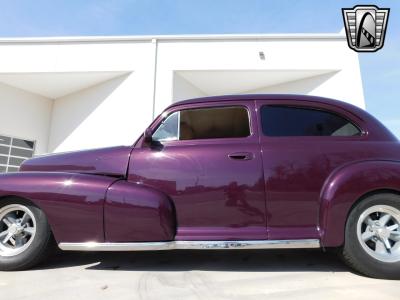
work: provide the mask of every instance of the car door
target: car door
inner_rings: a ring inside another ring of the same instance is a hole
[[[262,154],[266,191],[269,239],[291,239],[320,238],[319,225],[320,193],[324,183],[329,175],[339,164],[333,162],[330,153],[337,150],[339,146],[345,147],[346,142],[359,138],[361,131],[343,116],[345,112],[339,112],[320,103],[303,101],[287,100],[257,100],[256,105],[259,115],[260,142]],[[347,158],[356,156],[356,154],[347,154]]]
[[[176,107],[164,113],[166,116],[153,133],[153,139],[157,141],[151,146],[142,146],[132,151],[128,180],[150,186],[162,191],[169,196],[175,207],[177,227],[176,240],[226,240],[267,239],[266,224],[264,183],[257,124],[254,109],[254,101],[241,102],[230,101],[224,102],[194,104]]]

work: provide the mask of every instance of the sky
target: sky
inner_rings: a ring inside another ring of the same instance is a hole
[[[0,0],[0,37],[33,37],[56,36],[101,35],[199,34],[254,33],[339,33],[343,27],[341,8],[350,7],[359,4],[374,4],[382,8],[391,7],[385,44],[380,51],[373,53],[363,53],[359,54],[367,110],[378,118],[400,138],[400,1],[396,0],[375,1],[371,0],[365,2],[348,0],[180,0],[64,0],[16,0],[10,1]]]

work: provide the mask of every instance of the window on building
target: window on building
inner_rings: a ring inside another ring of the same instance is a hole
[[[206,108],[190,109],[172,113],[164,121],[158,128],[153,135],[153,140],[159,141],[178,140],[212,139],[223,138],[235,138],[246,137],[250,135],[250,129],[248,112],[246,108],[237,106],[239,107],[224,107]]]
[[[34,153],[35,143],[34,141],[27,140],[16,138],[11,137],[3,135],[0,135],[0,173],[11,172],[15,172],[19,170],[19,168],[23,161],[32,157]]]
[[[264,135],[275,137],[294,136],[357,136],[361,135],[361,131],[356,126],[346,119],[336,114],[321,110],[295,107],[269,105],[271,106],[263,106],[261,110],[262,128]]]

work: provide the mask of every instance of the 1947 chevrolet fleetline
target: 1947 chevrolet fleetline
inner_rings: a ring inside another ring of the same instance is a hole
[[[356,270],[368,276],[384,278],[400,278],[400,143],[380,122],[363,110],[346,103],[318,97],[287,95],[242,95],[201,98],[179,102],[168,107],[133,145],[42,156],[25,161],[17,173],[0,175],[0,270],[19,270],[32,267],[45,257],[53,239],[62,250],[103,251],[118,251],[195,249],[338,248],[346,262]]]

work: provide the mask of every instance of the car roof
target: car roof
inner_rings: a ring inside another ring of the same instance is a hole
[[[354,106],[342,101],[335,100],[330,98],[315,96],[295,94],[244,94],[240,95],[226,95],[216,96],[202,97],[185,100],[180,101],[176,102],[169,106],[170,107],[181,105],[193,104],[198,103],[208,103],[234,100],[239,101],[269,100],[285,100],[321,102],[328,104],[339,106],[349,106],[354,107]]]
[[[323,103],[329,105],[341,108],[351,113],[357,117],[357,118],[364,119],[365,111],[360,108],[349,103],[329,98],[323,97],[306,95],[294,94],[243,94],[241,95],[228,95],[214,96],[195,98],[176,102],[170,105],[167,109],[178,106],[185,105],[195,104],[200,103],[208,103],[230,101],[234,100],[237,101],[243,101],[266,100],[272,100],[276,101],[283,100],[297,101],[301,102],[303,101]]]

